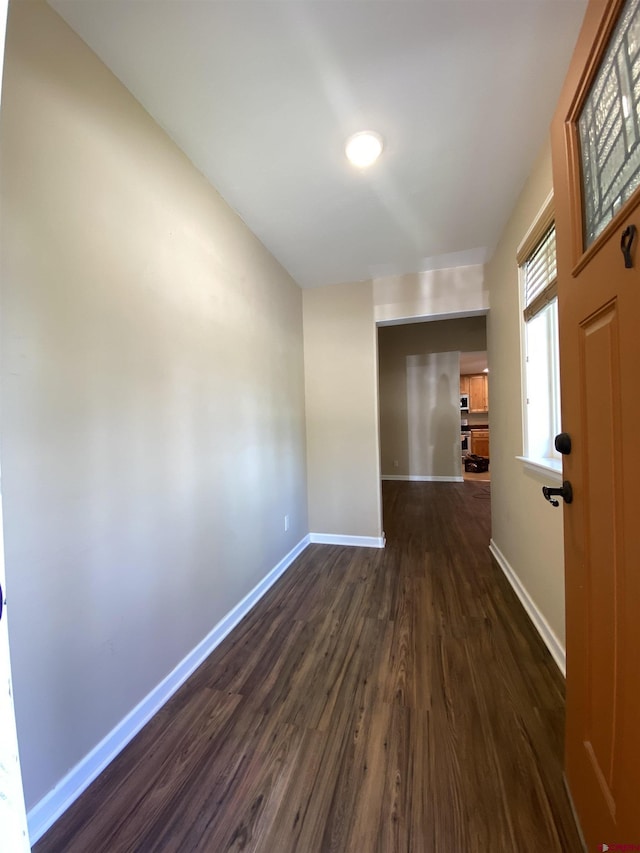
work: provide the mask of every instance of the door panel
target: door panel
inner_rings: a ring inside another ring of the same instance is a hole
[[[613,746],[616,699],[617,599],[618,559],[617,532],[619,508],[615,488],[621,475],[616,448],[620,446],[620,404],[618,384],[618,312],[615,300],[581,324],[581,383],[584,388],[584,413],[585,435],[583,443],[586,506],[588,511],[586,530],[585,578],[587,587],[587,667],[592,683],[587,691],[588,701],[586,728],[586,741],[588,752],[610,807],[613,802],[611,791],[613,767]],[[599,571],[601,566],[609,566],[608,571]]]
[[[626,269],[620,247],[621,232],[630,223],[640,228],[640,194],[637,190],[585,252],[584,247],[580,155],[576,121],[624,3],[591,0],[552,127],[552,144],[557,242],[559,315],[563,428],[572,436],[572,455],[563,458],[564,477],[572,482],[575,501],[564,508],[567,641],[567,715],[565,752],[567,781],[589,850],[600,844],[640,844],[640,644],[636,627],[640,605],[640,506],[634,433],[640,418],[638,371],[640,363],[640,253],[635,253],[633,269]]]

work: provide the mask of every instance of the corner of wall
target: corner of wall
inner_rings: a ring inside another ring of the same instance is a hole
[[[305,391],[306,408],[309,524],[313,533],[336,536],[361,536],[378,538],[382,536],[381,514],[377,384],[377,344],[371,280],[309,289],[303,292]]]

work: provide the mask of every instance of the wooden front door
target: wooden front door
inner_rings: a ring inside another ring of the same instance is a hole
[[[552,127],[553,170],[556,214],[563,430],[571,436],[572,452],[564,458],[564,478],[573,484],[574,500],[564,507],[567,635],[567,712],[565,749],[567,781],[589,852],[619,845],[640,845],[640,485],[636,435],[640,419],[640,254],[637,234],[630,250],[631,267],[627,269],[620,244],[628,225],[640,229],[640,189],[624,176],[640,162],[640,107],[633,93],[640,88],[640,3],[591,0]],[[618,38],[621,16],[630,16],[631,28],[623,48],[628,53],[611,59],[613,42]],[[610,72],[604,86],[595,85],[608,66]],[[626,152],[628,163],[625,174],[617,169]]]

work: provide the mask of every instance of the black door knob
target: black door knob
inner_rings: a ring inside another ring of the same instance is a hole
[[[563,455],[569,455],[571,452],[571,438],[569,434],[565,432],[563,432],[555,436],[554,444],[557,451]]]
[[[565,503],[569,504],[572,503],[573,497],[573,493],[571,483],[565,479],[561,488],[554,488],[543,486],[542,489],[543,494],[546,500],[550,502],[552,506],[557,507],[559,506],[559,502],[554,496],[562,497]]]

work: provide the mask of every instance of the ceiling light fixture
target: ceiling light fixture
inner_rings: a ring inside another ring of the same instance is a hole
[[[383,142],[382,138],[378,133],[371,131],[363,131],[355,134],[348,138],[345,147],[345,152],[348,159],[352,164],[358,168],[366,168],[373,164],[378,158],[383,148]]]

